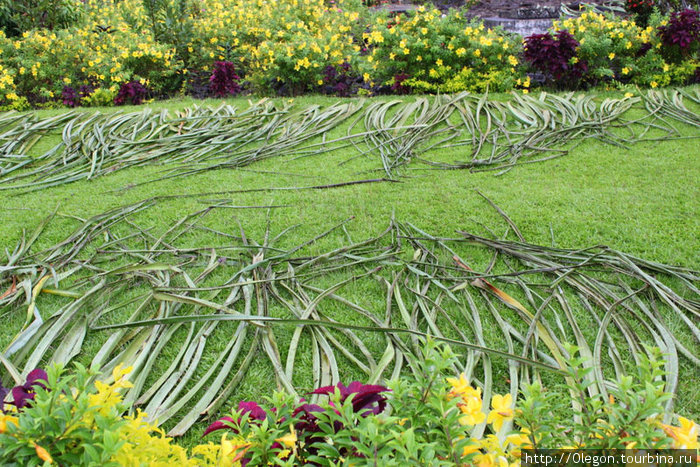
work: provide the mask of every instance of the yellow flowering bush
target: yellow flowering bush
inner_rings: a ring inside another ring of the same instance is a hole
[[[14,74],[4,65],[0,64],[0,107],[7,106],[8,108],[14,103],[19,100],[19,98],[14,80]],[[5,36],[0,30],[0,38]]]
[[[480,22],[466,20],[462,14],[456,12],[443,16],[439,10],[430,10],[420,7],[416,12],[408,17],[389,18],[384,16],[377,17],[370,32],[363,34],[370,51],[364,58],[371,77],[374,81],[386,84],[395,84],[397,76],[402,76],[405,85],[422,92],[456,92],[465,90],[482,91],[488,88],[493,91],[506,91],[512,89],[521,74],[519,64],[520,43],[516,38],[499,30],[485,28]]]
[[[687,84],[689,77],[693,76],[698,65],[697,60],[689,60],[677,65],[666,63],[661,53],[662,44],[658,32],[658,28],[664,19],[657,14],[652,15],[646,28],[642,28],[633,21],[626,19],[621,19],[587,10],[580,17],[554,22],[553,31],[566,30],[580,43],[575,60],[585,63],[588,67],[587,78],[594,84],[611,80],[654,87],[675,84]]]
[[[230,466],[239,465],[232,454],[237,443],[223,435],[220,443],[209,443],[198,445],[189,450],[178,445],[160,429],[145,420],[147,415],[139,411],[135,416],[121,416],[124,409],[121,393],[132,386],[126,377],[132,369],[117,366],[111,375],[113,383],[107,384],[99,380],[89,383],[94,376],[82,367],[73,375],[69,375],[60,367],[51,368],[39,378],[20,386],[30,400],[20,404],[16,401],[0,400],[0,461],[1,465],[38,465],[42,464],[120,466]]]
[[[664,403],[671,396],[663,392],[661,352],[653,348],[651,358],[640,360],[638,375],[620,377],[608,396],[590,396],[587,375],[590,371],[572,346],[565,370],[570,381],[566,387],[548,391],[538,383],[527,385],[517,403],[511,394],[495,394],[485,400],[482,389],[474,385],[464,373],[452,378],[447,376],[458,361],[449,348],[426,342],[419,360],[411,362],[413,372],[384,386],[355,382],[320,388],[312,393],[323,397],[315,404],[278,392],[268,399],[272,407],[270,411],[253,402],[241,402],[237,411],[209,426],[204,436],[217,432],[215,440],[186,449],[146,419],[144,412],[124,416],[123,392],[132,386],[126,377],[132,369],[116,366],[106,384],[81,366],[72,376],[56,365],[47,372],[35,370],[27,376],[27,382],[10,391],[0,385],[0,463],[18,465],[171,466],[236,466],[245,461],[250,465],[337,465],[338,461],[362,466],[365,459],[376,465],[477,465],[481,467],[520,467],[524,449],[699,449],[700,426],[688,418],[677,417],[678,424],[664,423]],[[583,406],[571,411],[570,400],[581,402]]]
[[[50,105],[63,101],[68,106],[109,103],[127,83],[144,86],[151,97],[165,97],[185,92],[207,95],[208,83],[216,62],[230,62],[236,75],[244,80],[243,88],[261,93],[299,94],[305,92],[372,93],[507,91],[517,87],[527,93],[530,84],[523,61],[523,43],[519,36],[487,27],[456,12],[446,14],[423,7],[405,16],[369,11],[360,0],[87,0],[61,0],[71,8],[70,21],[58,21],[53,28],[36,27],[10,37],[0,31],[0,108],[21,108],[28,103]],[[659,32],[665,21],[659,14],[652,15],[645,29],[630,21],[587,11],[579,17],[555,22],[553,31],[568,30],[578,45],[568,64],[586,70],[580,82],[583,86],[613,83],[630,83],[654,87],[688,83],[697,73],[699,57],[685,54],[682,60],[665,61]],[[85,99],[95,89],[100,89],[99,95]],[[342,79],[334,77],[342,65]]]
[[[115,94],[121,84],[132,80],[141,81],[156,93],[168,91],[177,79],[181,65],[174,61],[174,51],[170,46],[157,43],[147,30],[135,30],[127,24],[119,13],[123,8],[138,13],[141,2],[137,0],[103,3],[98,7],[93,0],[86,5],[89,13],[85,22],[78,27],[53,31],[42,29],[32,30],[15,39],[0,35],[0,64],[14,75],[15,92],[31,98],[35,101],[58,99],[64,86],[77,87],[84,85],[111,89]]]

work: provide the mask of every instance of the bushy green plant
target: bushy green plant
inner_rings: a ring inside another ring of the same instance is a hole
[[[518,78],[523,77],[518,67],[521,47],[516,37],[499,30],[487,29],[481,22],[468,20],[457,11],[444,16],[437,10],[428,10],[422,7],[406,18],[379,16],[368,33],[363,35],[369,49],[365,59],[369,75],[375,83],[388,85],[393,84],[397,76],[407,76],[403,84],[421,92],[454,92],[466,90],[479,91],[488,88],[497,91],[506,91],[514,87]]]
[[[81,101],[81,105],[88,107],[92,107],[109,106],[113,105],[117,93],[115,89],[105,88],[96,88],[92,93],[85,97]]]
[[[0,34],[0,64],[13,75],[12,87],[15,93],[34,102],[49,99],[58,99],[64,86],[78,87],[82,85],[90,85],[94,87],[111,88],[116,91],[123,82],[142,80],[159,95],[173,93],[179,86],[181,64],[175,60],[173,49],[168,46],[155,43],[151,36],[120,28],[109,33],[98,28],[94,21],[92,28],[68,29],[53,32],[46,30],[37,30],[25,33],[22,38],[11,39]]]
[[[67,466],[104,467],[135,466],[164,467],[175,465],[186,467],[231,467],[240,465],[227,455],[233,452],[234,444],[224,436],[220,444],[208,443],[197,445],[190,451],[176,444],[153,424],[146,421],[146,415],[140,412],[133,416],[122,416],[128,407],[122,401],[121,392],[132,386],[125,377],[132,369],[117,366],[111,375],[112,385],[96,379],[97,375],[77,364],[76,370],[70,374],[60,366],[51,367],[48,372],[38,369],[28,374],[28,381],[10,391],[0,386],[0,464],[4,466],[32,466],[53,464]]]
[[[642,357],[636,374],[621,377],[606,396],[592,383],[593,379],[588,377],[593,370],[580,355],[577,348],[571,346],[568,350],[572,356],[568,363],[567,371],[572,384],[559,386],[558,391],[547,391],[537,382],[527,386],[523,392],[524,398],[516,415],[517,424],[529,431],[532,445],[539,449],[570,447],[596,449],[621,449],[637,447],[652,449],[670,448],[674,441],[667,435],[661,422],[665,411],[665,404],[672,396],[664,391],[662,355],[658,349],[647,349],[651,352],[652,358]],[[561,397],[563,392],[570,392],[571,399]],[[573,410],[571,400],[575,402]]]
[[[127,422],[119,417],[124,408],[105,399],[104,404],[92,403],[92,395],[88,389],[91,374],[81,366],[74,375],[67,375],[61,367],[57,366],[49,369],[45,384],[37,384],[33,386],[33,399],[29,405],[22,407],[17,415],[5,415],[4,428],[0,434],[0,464],[5,465],[27,466],[41,465],[45,462],[55,462],[61,465],[105,465],[123,444],[118,435],[119,429]]]
[[[674,65],[664,59],[662,43],[658,33],[659,27],[667,23],[667,19],[657,12],[648,17],[649,25],[643,28],[632,21],[619,19],[590,11],[587,11],[577,18],[572,18],[554,23],[554,31],[567,30],[580,44],[571,64],[585,62],[587,69],[583,79],[589,85],[597,85],[618,82],[654,87],[667,86],[671,84],[686,84],[689,77],[694,74],[696,67],[692,58]],[[675,65],[676,71],[670,71]]]
[[[481,397],[481,390],[472,387],[463,374],[458,378],[449,378],[457,360],[448,347],[426,342],[419,359],[412,363],[413,375],[393,381],[385,387],[354,382],[347,386],[341,384],[317,389],[314,394],[329,395],[314,404],[278,393],[268,400],[268,410],[253,402],[241,402],[237,411],[211,425],[207,432],[230,429],[243,441],[237,446],[235,458],[248,461],[253,465],[303,465],[309,463],[322,466],[347,465],[375,465],[390,466],[413,465],[450,466],[472,462],[489,464],[498,458],[513,461],[526,438],[523,433],[507,437],[513,412],[511,396],[493,396],[491,412]],[[491,433],[478,440],[468,437],[474,426],[488,422]]]
[[[51,30],[65,28],[75,25],[84,19],[84,4],[79,0],[0,0],[0,26],[7,35],[14,36],[19,35],[26,31],[43,28]]]

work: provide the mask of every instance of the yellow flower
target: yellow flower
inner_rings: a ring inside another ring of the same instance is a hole
[[[363,78],[365,82],[369,82],[370,80],[370,75],[368,73],[364,73],[363,76]]]
[[[662,425],[664,430],[673,440],[673,447],[677,449],[690,449],[694,450],[700,448],[700,444],[698,441],[698,436],[700,431],[700,427],[692,421],[683,417],[679,417],[680,427],[676,427],[667,425]]]
[[[631,70],[627,67],[625,67],[621,70],[623,75],[627,75],[630,71]]]
[[[394,59],[396,55],[393,52],[389,54],[389,56],[390,60],[394,60]]]
[[[416,58],[417,61],[422,61],[422,56],[418,55]]]
[[[482,446],[481,445],[480,440],[471,438],[473,439],[468,440],[471,442],[469,444],[465,446],[463,450],[462,457],[465,457],[471,454],[479,452]],[[464,439],[463,437],[460,437],[459,440]]]
[[[438,59],[437,58],[436,63],[438,66],[442,66],[443,65],[443,61],[442,59]]]
[[[410,53],[410,49],[406,48],[404,48],[403,51],[404,55],[408,55]]]
[[[659,84],[655,81],[652,81],[650,84],[650,85],[652,88],[656,88],[658,85]]]
[[[474,53],[474,54],[476,57],[480,57],[481,56],[481,52],[480,49],[476,49]]]
[[[282,437],[276,439],[274,440],[289,448],[295,448],[297,441],[297,437],[295,432],[293,426],[290,426],[290,433]]]
[[[506,394],[505,396],[499,395],[495,395],[492,399],[491,404],[493,409],[488,416],[487,422],[492,424],[496,432],[500,431],[504,422],[512,419],[514,415],[512,404],[512,398],[511,394]]]
[[[628,93],[625,93],[624,97],[626,98],[630,98],[634,96],[634,94],[630,92],[626,92]]]
[[[610,53],[608,56],[610,60],[613,60],[615,57],[615,53]]]
[[[231,459],[233,463],[234,463],[240,460],[249,448],[251,444],[246,442],[240,443],[235,443],[232,441],[226,439],[226,434],[223,434],[221,441],[221,453],[223,459]]]
[[[464,415],[459,420],[459,424],[467,426],[474,426],[483,423],[486,418],[486,414],[482,410],[482,402],[480,398],[470,398],[464,403],[457,404]]]
[[[12,424],[16,426],[18,422],[18,418],[4,413],[0,412],[0,434],[5,432],[8,424]]]
[[[670,68],[668,64],[664,64],[663,66],[663,70],[664,72],[668,72]]]
[[[453,388],[449,395],[452,397],[456,397],[460,396],[464,393],[474,390],[468,382],[464,373],[460,373],[459,378],[447,378],[446,380]]]
[[[518,63],[518,61],[516,57],[512,55],[511,54],[508,58],[509,63],[513,66],[516,66]]]
[[[20,67],[19,72],[20,75],[24,75],[26,71],[24,67]]]
[[[323,80],[319,79],[317,82],[317,84],[320,85],[318,86],[323,85]]]
[[[46,449],[42,447],[35,443],[34,444],[35,450],[38,457],[43,461],[47,462],[50,464],[54,463],[52,458]]]

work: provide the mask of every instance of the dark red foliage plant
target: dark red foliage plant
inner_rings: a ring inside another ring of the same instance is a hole
[[[700,13],[692,9],[686,9],[682,11],[673,13],[670,18],[667,24],[658,28],[660,37],[665,47],[662,51],[670,53],[671,58],[686,58],[695,54],[700,48]]]
[[[394,76],[394,81],[391,87],[392,92],[396,94],[403,95],[409,94],[411,90],[409,86],[404,85],[403,82],[411,77],[407,74],[403,73],[399,73]]]
[[[227,61],[218,61],[214,63],[214,68],[209,80],[209,88],[211,93],[218,97],[224,97],[240,93],[241,87],[239,83],[240,78],[236,73],[234,63]]]
[[[580,44],[567,30],[561,30],[554,37],[549,33],[531,35],[525,39],[524,58],[537,72],[544,74],[546,80],[552,81],[559,87],[571,87],[577,85],[587,70],[587,66],[585,62],[577,59],[577,48]]]
[[[355,381],[346,386],[342,383],[332,386],[327,386],[316,389],[312,394],[333,396],[338,393],[340,403],[351,400],[353,412],[364,417],[381,413],[387,408],[387,399],[384,394],[390,390],[386,387],[378,385],[368,385]],[[289,412],[296,434],[309,454],[313,454],[317,451],[313,444],[322,441],[322,431],[319,422],[320,413],[329,410],[335,413],[339,413],[332,401],[326,408],[315,404],[309,404],[302,398]],[[260,426],[270,416],[274,417],[277,412],[274,408],[269,413],[257,403],[252,401],[241,401],[238,406],[238,410],[234,417],[224,417],[211,424],[205,431],[203,436],[218,430],[229,430],[237,434],[244,423]],[[244,451],[240,457],[241,465],[248,465],[250,458]],[[268,447],[272,450],[283,449],[279,439]],[[337,432],[343,428],[341,422],[335,421],[332,428]],[[280,419],[285,421],[285,416]]]
[[[64,86],[63,90],[61,95],[63,104],[68,107],[76,107],[80,105],[80,97],[77,91],[73,88],[69,86]]]
[[[138,81],[130,81],[132,82],[123,83],[120,88],[118,93],[114,100],[115,105],[125,105],[129,104],[134,105],[140,105],[147,96],[148,92],[147,88]]]
[[[37,368],[29,373],[24,384],[15,386],[11,390],[3,387],[0,381],[0,413],[4,412],[4,400],[8,394],[12,394],[13,401],[10,404],[15,406],[19,411],[25,407],[30,406],[35,397],[35,387],[47,388],[44,383],[48,378],[47,373],[42,369]]]
[[[91,95],[94,91],[94,87],[89,85],[83,85],[77,90],[72,87],[68,86],[64,86],[61,96],[63,104],[69,107],[76,107],[81,105],[81,100]]]

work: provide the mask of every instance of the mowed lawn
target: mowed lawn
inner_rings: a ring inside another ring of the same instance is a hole
[[[240,222],[248,237],[262,241],[268,219],[273,233],[300,224],[280,241],[286,246],[298,245],[350,217],[346,229],[355,241],[377,235],[387,227],[392,216],[438,236],[453,237],[460,229],[489,236],[489,229],[502,236],[506,227],[502,217],[477,193],[478,189],[508,214],[528,242],[565,248],[576,248],[603,245],[661,263],[700,269],[700,140],[690,138],[665,141],[642,142],[625,149],[589,139],[562,157],[540,163],[519,165],[499,177],[492,172],[471,173],[467,170],[434,170],[414,162],[395,183],[383,182],[314,190],[268,190],[163,200],[132,218],[140,225],[160,232],[185,215],[207,206],[211,199],[231,198],[230,204],[240,206],[282,205],[275,209],[232,209],[215,217],[211,226],[238,236]],[[294,158],[284,154],[240,169],[213,171],[191,176],[135,185],[158,177],[165,165],[128,169],[90,181],[83,181],[17,196],[11,191],[0,192],[0,247],[12,251],[24,231],[31,232],[41,220],[55,211],[84,218],[153,196],[253,189],[325,185],[384,176],[379,159],[370,156],[352,159],[357,153],[347,149],[310,157]],[[274,388],[273,371],[262,363],[253,367],[233,398],[262,398]],[[676,411],[698,419],[700,402],[693,366],[683,365]],[[67,236],[76,223],[65,217],[52,222],[34,249],[53,245]],[[0,342],[3,348],[20,328],[26,316],[7,316],[2,312],[4,324]],[[173,100],[151,104],[154,109],[176,109],[193,105],[219,105],[221,101]],[[333,234],[319,240],[307,250],[317,253],[339,245],[345,237]],[[452,148],[435,155],[442,160],[466,160],[465,149]],[[295,105],[332,104],[340,99],[320,97],[295,98]],[[697,136],[697,129],[676,125],[685,136]],[[381,305],[386,296],[367,297],[365,303]],[[247,99],[228,99],[232,105],[247,106]],[[334,130],[328,138],[343,136],[345,126]],[[373,291],[361,288],[351,292],[360,297]],[[187,437],[198,437],[204,427],[196,428]],[[39,111],[40,115],[53,115],[60,111]]]

